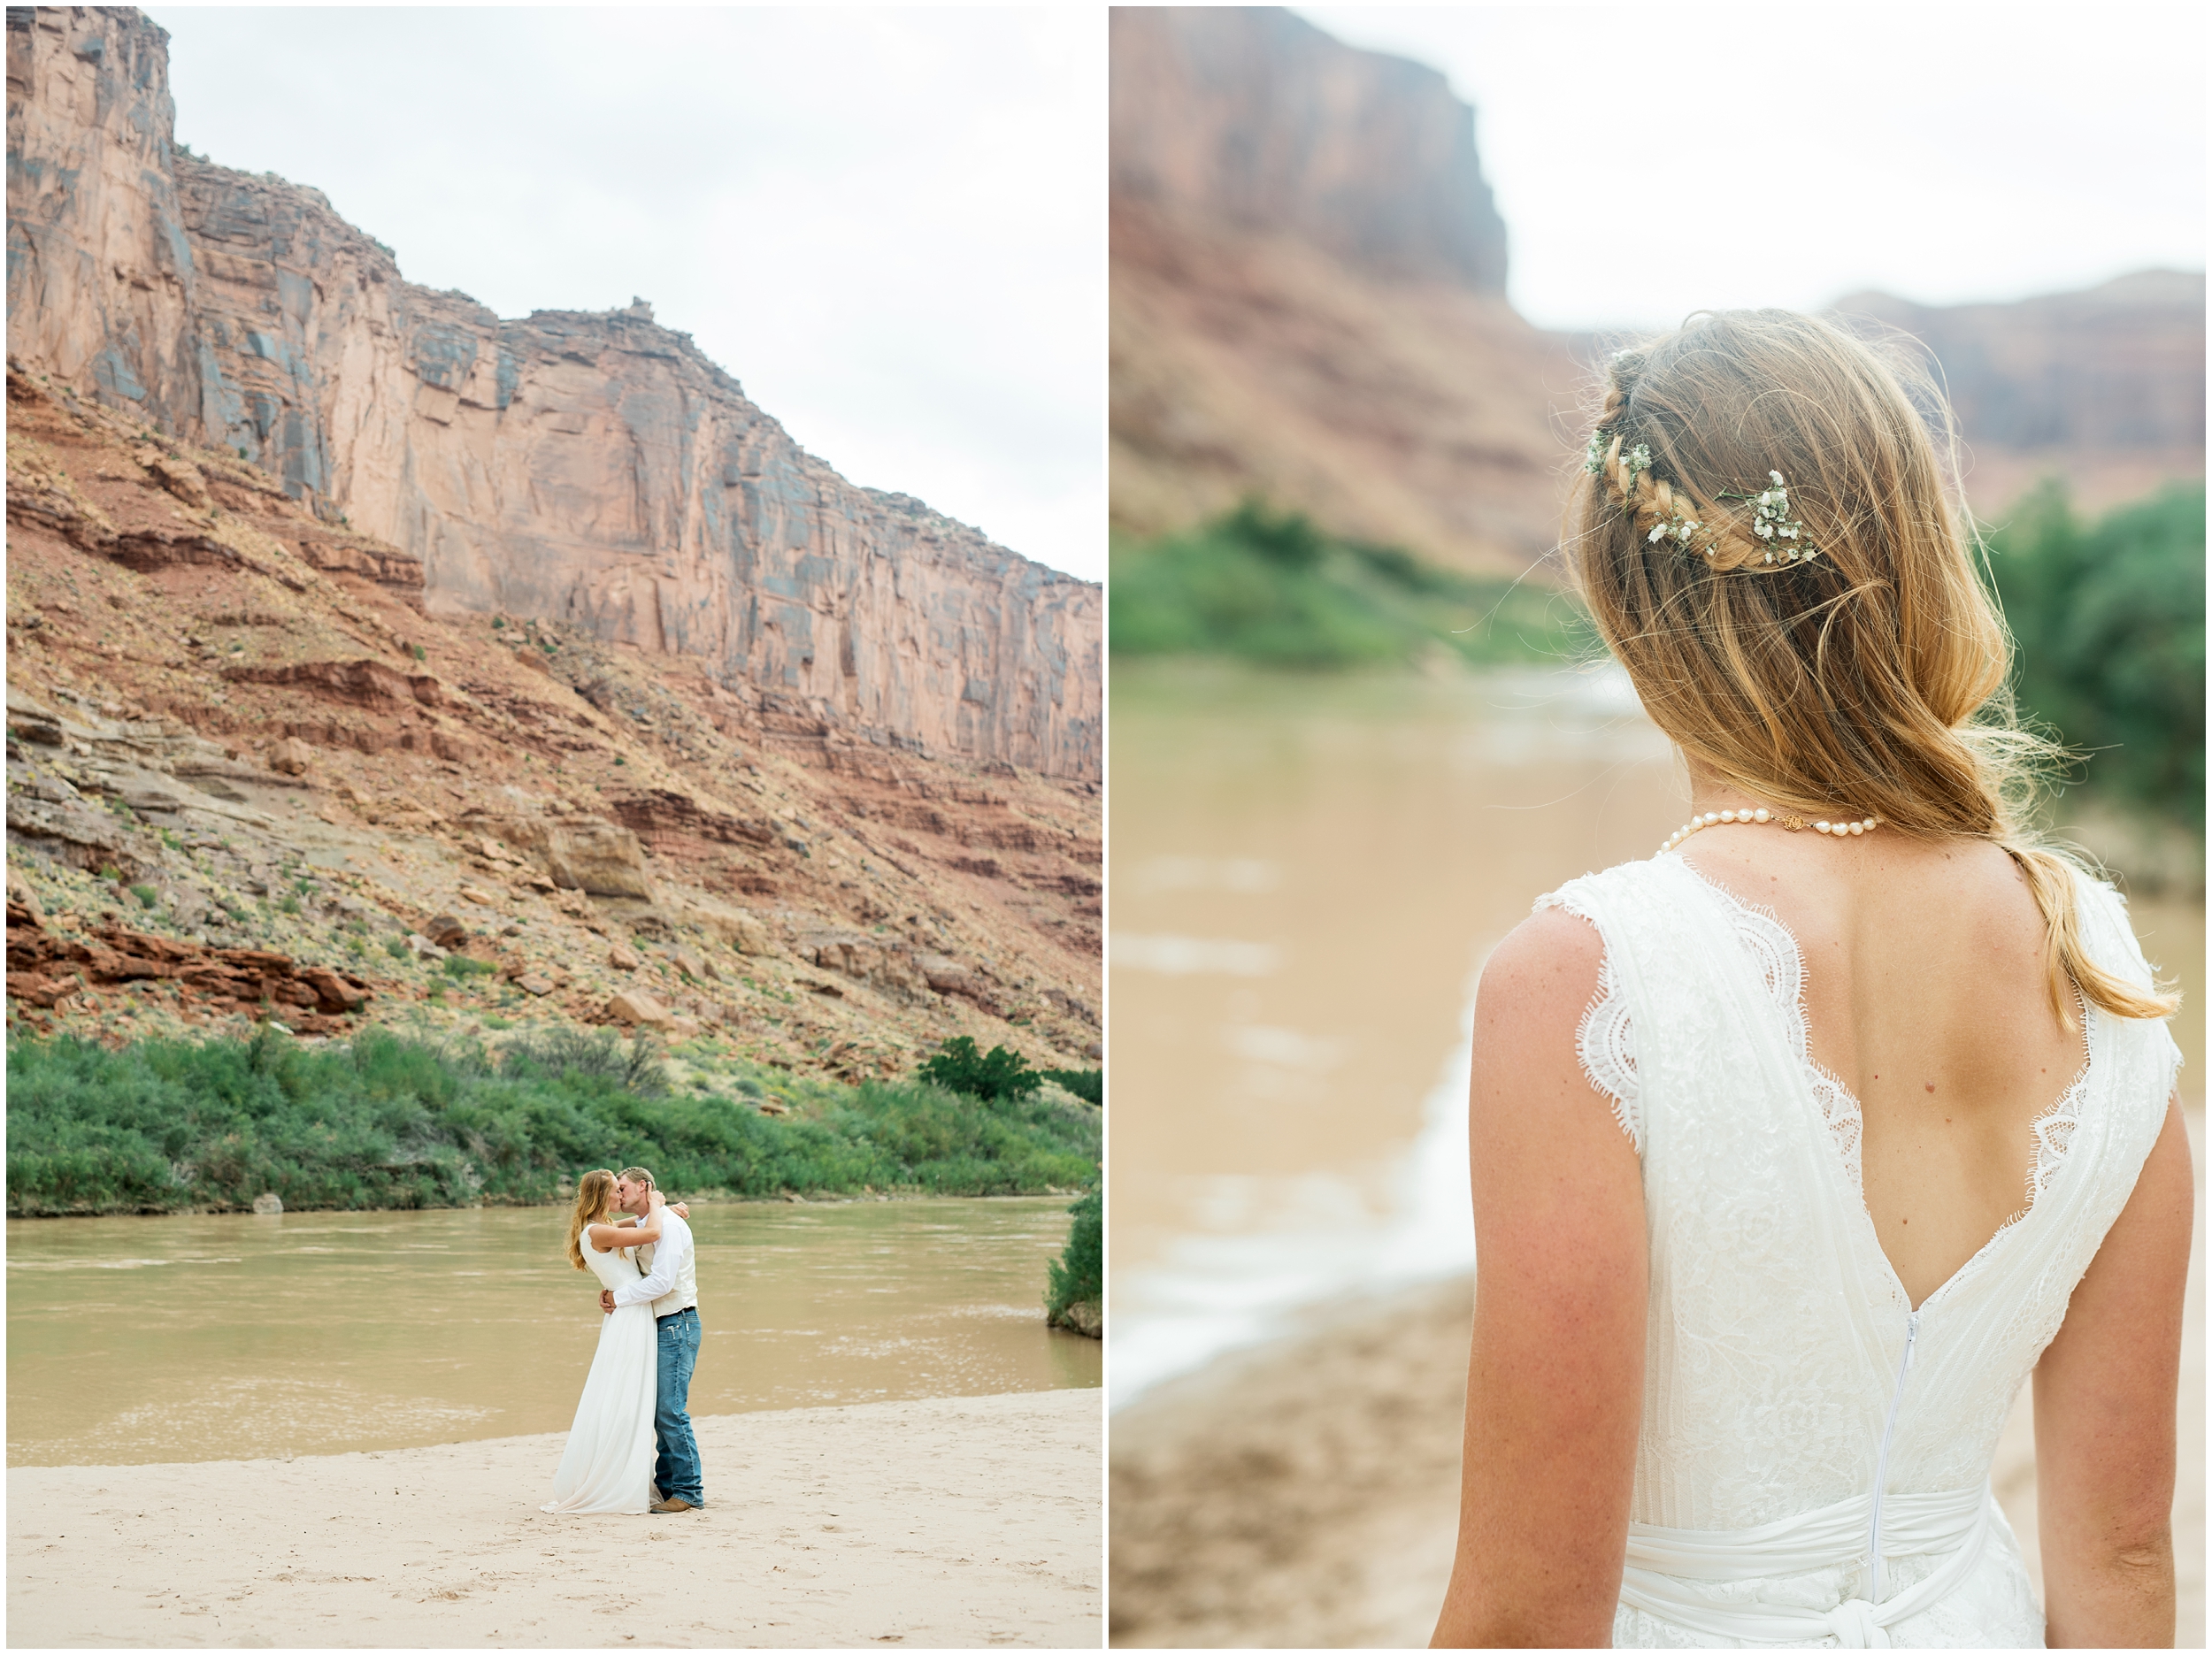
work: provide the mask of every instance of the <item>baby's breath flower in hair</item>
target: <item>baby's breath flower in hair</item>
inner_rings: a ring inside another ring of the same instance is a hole
[[[1740,502],[1749,507],[1748,522],[1730,522],[1730,513],[1720,512],[1710,527],[1694,513],[1694,492],[1653,478],[1654,458],[1647,443],[1624,447],[1624,434],[1601,425],[1590,434],[1583,458],[1584,472],[1601,479],[1619,502],[1624,517],[1646,521],[1645,543],[1654,547],[1668,541],[1683,555],[1720,569],[1761,568],[1811,560],[1817,550],[1804,541],[1802,523],[1790,517],[1789,487],[1779,471],[1769,471],[1769,487],[1755,494],[1721,493],[1718,500]],[[1737,548],[1723,562],[1720,555],[1733,538]]]
[[[1692,537],[1703,527],[1700,522],[1686,516],[1678,505],[1667,518],[1655,525],[1647,536],[1647,543],[1655,543],[1664,539],[1671,539],[1686,547]],[[1706,549],[1708,556],[1711,549],[1709,546]]]
[[[1720,498],[1747,501],[1753,508],[1750,532],[1768,546],[1761,559],[1764,564],[1812,560],[1817,555],[1816,548],[1803,543],[1801,522],[1788,517],[1789,504],[1786,483],[1779,471],[1770,471],[1770,487],[1755,495],[1723,494]]]

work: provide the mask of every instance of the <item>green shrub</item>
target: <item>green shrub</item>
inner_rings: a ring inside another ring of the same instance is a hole
[[[129,888],[142,908],[150,909],[157,905],[158,895],[156,887],[150,884],[140,883],[133,885]]]
[[[1040,1089],[1046,1077],[1030,1069],[1019,1054],[1003,1046],[994,1046],[988,1054],[979,1054],[972,1038],[960,1035],[941,1044],[939,1052],[917,1068],[917,1076],[952,1092],[986,1100],[1028,1096]]]
[[[1053,1069],[1041,1071],[1043,1077],[1094,1106],[1102,1106],[1102,1069],[1072,1070]]]
[[[647,1164],[671,1190],[721,1190],[742,1196],[901,1189],[944,1195],[1017,1194],[1077,1184],[1094,1175],[1102,1143],[1096,1113],[1032,1097],[968,1100],[922,1082],[871,1082],[854,1088],[760,1070],[746,1099],[671,1091],[650,1044],[574,1031],[519,1038],[497,1053],[469,1041],[411,1039],[370,1029],[347,1045],[305,1046],[266,1025],[250,1038],[144,1041],[113,1050],[75,1038],[15,1039],[8,1050],[8,1192],[11,1214],[241,1208],[272,1190],[292,1209],[408,1207],[557,1200],[561,1177],[591,1168]],[[761,1115],[749,1098],[773,1094],[796,1111],[783,1118]]]
[[[1060,1259],[1048,1261],[1048,1287],[1046,1300],[1048,1325],[1064,1324],[1069,1309],[1074,1303],[1099,1304],[1102,1291],[1102,1184],[1094,1183],[1071,1210],[1074,1222]]]
[[[449,954],[443,962],[442,969],[448,977],[457,983],[464,983],[474,977],[495,973],[498,969],[495,964],[459,954]]]
[[[549,1031],[518,1038],[503,1047],[503,1064],[511,1073],[609,1083],[639,1097],[658,1096],[667,1091],[666,1074],[652,1038],[641,1029],[626,1045],[612,1029],[586,1030],[565,1024]]]
[[[1402,548],[1335,540],[1299,513],[1276,513],[1256,500],[1248,501],[1201,527],[1148,543],[1115,547],[1109,585],[1110,645],[1117,655],[1221,655],[1274,666],[1321,669],[1406,664],[1442,648],[1471,662],[1528,661],[1581,655],[1593,647],[1586,622],[1572,600],[1533,583],[1479,578],[1431,564]]]
[[[2091,791],[2173,817],[2201,834],[2204,826],[2205,487],[2200,482],[2170,487],[2152,499],[2115,510],[2090,526],[2074,517],[2062,485],[2047,483],[1987,537],[1995,589],[2018,645],[2015,693],[2023,714],[2050,726],[2070,748],[2085,756],[2080,779]]]

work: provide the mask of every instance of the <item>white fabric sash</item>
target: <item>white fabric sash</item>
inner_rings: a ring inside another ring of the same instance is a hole
[[[1886,1557],[1951,1554],[1932,1575],[1878,1605],[1854,1597],[1826,1611],[1789,1603],[1715,1603],[1691,1583],[1743,1582],[1865,1564],[1874,1503],[1866,1494],[1756,1528],[1731,1531],[1670,1529],[1631,1523],[1620,1602],[1692,1632],[1747,1643],[1801,1643],[1833,1636],[1845,1648],[1891,1648],[1887,1629],[1934,1606],[1968,1577],[1982,1556],[1994,1502],[1986,1484],[1970,1490],[1926,1495],[1887,1494],[1883,1502],[1880,1549]]]

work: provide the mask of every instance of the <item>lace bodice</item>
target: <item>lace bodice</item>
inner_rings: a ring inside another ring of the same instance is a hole
[[[1578,879],[1542,900],[1592,922],[1605,944],[1598,993],[1579,1031],[1581,1061],[1635,1142],[1642,1165],[1651,1269],[1644,1407],[1632,1513],[1636,1522],[1678,1530],[1746,1530],[1871,1493],[1878,1482],[1890,1497],[1945,1496],[1982,1483],[2018,1387],[2059,1326],[2074,1288],[2125,1200],[2162,1122],[2178,1054],[2162,1023],[2116,1018],[2085,1007],[2085,1062],[2070,1088],[2039,1122],[2024,1210],[1913,1313],[1878,1239],[1860,1192],[1860,1109],[1846,1086],[1809,1060],[1801,1004],[1803,970],[1794,939],[1774,915],[1741,903],[1670,854]],[[2084,944],[2106,968],[2146,985],[2151,976],[2110,886],[2077,880]],[[1664,1628],[1624,1608],[1623,1642],[1665,1642]],[[2000,1583],[2037,1616],[2022,1573]],[[1902,1559],[1891,1586],[1910,1583],[1916,1565]],[[1916,1345],[1901,1380],[1909,1316]],[[2017,1559],[2008,1530],[1995,1552]],[[1923,1641],[1955,1642],[1930,1625]]]

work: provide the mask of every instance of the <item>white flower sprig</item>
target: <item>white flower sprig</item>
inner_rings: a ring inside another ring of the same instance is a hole
[[[1770,487],[1755,494],[1723,493],[1718,499],[1745,502],[1751,507],[1750,533],[1765,546],[1759,558],[1763,565],[1787,564],[1816,558],[1818,550],[1805,541],[1802,522],[1789,517],[1788,486],[1779,471],[1769,471]],[[1680,504],[1671,501],[1668,517],[1654,525],[1647,533],[1647,545],[1670,541],[1686,551],[1712,559],[1726,530],[1709,531],[1701,521],[1689,516]],[[1634,515],[1635,478],[1653,470],[1653,456],[1647,443],[1621,450],[1617,462],[1624,476],[1623,507],[1624,514]],[[1593,432],[1586,448],[1582,469],[1590,475],[1605,476],[1617,434],[1601,427]],[[1701,548],[1691,544],[1701,533],[1711,536]]]
[[[1686,547],[1694,534],[1701,531],[1702,526],[1699,521],[1686,517],[1677,505],[1672,510],[1669,518],[1655,525],[1649,532],[1647,538],[1647,543],[1655,543],[1664,539],[1671,539]],[[1710,556],[1712,548],[1709,544],[1705,549],[1706,555]]]
[[[1770,471],[1770,487],[1755,495],[1724,494],[1721,498],[1744,500],[1753,506],[1752,533],[1768,545],[1762,560],[1766,564],[1809,561],[1816,556],[1818,549],[1804,543],[1802,522],[1787,517],[1789,504],[1786,483],[1778,471]]]
[[[1586,449],[1583,468],[1586,474],[1603,475],[1608,470],[1608,457],[1614,434],[1602,428],[1594,431]],[[1620,457],[1621,463],[1628,473],[1628,484],[1632,493],[1636,474],[1651,471],[1653,463],[1648,445],[1640,443],[1633,448],[1624,450]]]

